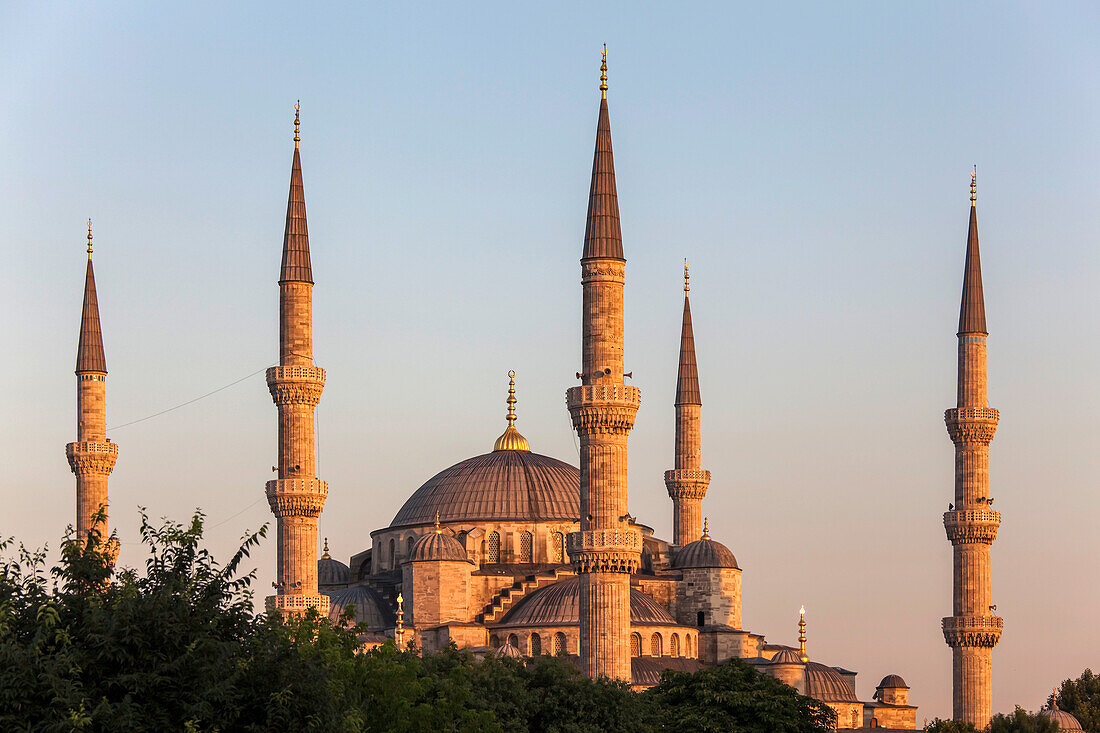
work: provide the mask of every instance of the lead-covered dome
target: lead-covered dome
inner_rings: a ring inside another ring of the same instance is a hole
[[[910,689],[902,677],[895,674],[890,674],[883,678],[877,687],[877,689],[893,688],[904,689]]]
[[[733,553],[725,545],[712,539],[707,535],[701,539],[690,543],[681,548],[674,556],[672,565],[673,569],[713,568],[732,569],[740,569]]]
[[[365,623],[368,629],[374,631],[388,628],[393,626],[395,617],[382,596],[372,587],[359,585],[334,591],[325,592],[331,600],[329,618],[333,621],[338,621],[347,608],[354,606],[352,619],[356,623]]]
[[[771,664],[796,664],[800,665],[804,663],[798,651],[791,649],[782,649],[771,660]]]
[[[464,562],[468,560],[465,549],[461,543],[451,535],[440,530],[437,523],[435,531],[424,534],[414,543],[409,559],[412,562],[437,561],[459,561]]]
[[[1060,710],[1055,702],[1052,706],[1039,712],[1039,716],[1058,723],[1058,729],[1060,733],[1084,733],[1084,730],[1076,717],[1065,711]]]
[[[580,478],[578,469],[559,460],[525,450],[503,449],[465,460],[437,474],[420,487],[404,504],[391,523],[390,527],[398,527],[431,524],[438,512],[440,522],[519,521],[578,521],[580,514]]]
[[[823,664],[811,661],[806,663],[805,674],[805,683],[806,695],[823,702],[859,702],[851,685],[833,668]]]
[[[341,562],[332,558],[329,554],[328,543],[326,537],[322,557],[317,561],[318,567],[318,586],[333,586],[348,585],[350,578],[350,570],[348,566]]]
[[[579,581],[575,576],[538,589],[525,597],[503,617],[500,625],[512,627],[547,626],[566,626],[579,624]],[[630,608],[631,624],[644,626],[661,625],[680,625],[665,609],[651,597],[640,590],[630,588]]]

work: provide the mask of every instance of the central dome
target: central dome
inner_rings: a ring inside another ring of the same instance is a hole
[[[580,514],[580,478],[578,469],[554,458],[524,450],[498,450],[465,460],[440,472],[425,483],[406,501],[391,523],[391,527],[427,525],[435,521],[437,510],[439,522],[523,521],[578,521]]]

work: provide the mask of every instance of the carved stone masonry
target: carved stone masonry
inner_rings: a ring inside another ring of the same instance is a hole
[[[328,489],[327,482],[316,479],[278,479],[268,481],[265,488],[271,511],[278,517],[300,516],[314,518],[318,517],[323,508]]]
[[[1003,618],[994,616],[951,616],[942,619],[942,626],[945,642],[952,648],[966,647],[993,648],[998,642],[1001,636],[1003,628]]]
[[[325,382],[325,370],[319,367],[297,367],[270,367],[266,373],[266,380],[273,400],[276,405],[298,404],[314,407],[319,403]]]
[[[989,445],[995,434],[999,419],[999,411],[993,408],[982,408],[962,409],[952,408],[945,411],[945,423],[950,437],[955,444],[976,442]]]
[[[678,499],[701,500],[705,497],[711,478],[710,470],[694,469],[674,469],[665,471],[664,479],[669,496],[674,500]]]
[[[587,385],[572,387],[567,390],[566,400],[575,430],[581,435],[597,435],[601,434],[626,435],[632,429],[637,412],[640,406],[640,390],[632,386],[617,384]]]
[[[996,537],[1001,521],[1000,513],[992,510],[979,510],[975,511],[954,511],[944,512],[943,521],[947,535],[953,545],[966,544],[992,544]]]
[[[108,476],[112,472],[118,457],[118,446],[112,442],[81,441],[66,444],[66,455],[72,472],[77,476],[94,475]]]
[[[613,530],[597,530],[574,532],[567,535],[567,550],[575,571],[579,573],[634,573],[639,570],[642,545],[641,533],[633,527]]]

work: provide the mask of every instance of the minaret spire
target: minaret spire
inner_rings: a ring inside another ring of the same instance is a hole
[[[579,639],[581,670],[590,678],[631,679],[630,642],[630,574],[639,570],[642,535],[628,520],[627,440],[640,402],[639,389],[624,384],[624,306],[625,262],[620,230],[606,93],[606,54],[601,65],[601,95],[584,246],[581,259],[582,277],[582,385],[567,390],[567,403],[580,445],[580,486],[581,504],[580,531],[568,534],[567,549],[579,582]]]
[[[947,536],[953,547],[953,614],[942,620],[943,635],[953,655],[953,719],[972,723],[980,730],[987,726],[992,714],[992,651],[1001,636],[1004,620],[992,614],[990,551],[1001,521],[1000,513],[990,508],[989,487],[989,448],[999,421],[999,412],[987,405],[986,343],[987,335],[978,244],[976,205],[976,173],[971,174],[971,203],[958,336],[958,368],[957,407],[945,411],[946,427],[955,446],[955,482],[953,507],[942,516]]]
[[[266,483],[266,493],[271,509],[277,520],[277,570],[276,595],[267,599],[269,609],[285,613],[300,613],[315,606],[323,616],[328,613],[329,597],[318,592],[317,563],[317,521],[327,496],[327,484],[315,476],[315,409],[324,387],[325,370],[313,364],[312,279],[300,158],[298,126],[300,105],[295,104],[295,141],[279,283],[280,295],[280,365],[267,369],[266,380],[278,413],[278,478]]]
[[[94,528],[100,535],[100,548],[108,552],[113,561],[117,554],[117,543],[108,537],[107,511],[108,505],[108,479],[117,459],[118,447],[106,437],[106,368],[92,258],[92,221],[88,219],[86,276],[76,362],[77,392],[77,441],[66,445],[66,454],[71,469],[76,476],[77,490],[76,532],[82,542]],[[102,509],[103,521],[97,523],[93,518]]]
[[[673,543],[682,547],[700,538],[701,502],[705,496],[711,477],[710,472],[701,468],[701,400],[690,307],[690,279],[688,261],[684,261],[684,303],[676,394],[674,405],[676,417],[675,452],[675,468],[664,473],[666,488],[674,504]]]

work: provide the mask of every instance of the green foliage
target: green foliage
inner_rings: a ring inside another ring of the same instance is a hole
[[[936,718],[931,722],[927,724],[924,730],[928,733],[977,733],[976,727],[971,723]]]
[[[1057,693],[1057,703],[1060,708],[1074,715],[1085,730],[1094,733],[1100,732],[1100,676],[1095,675],[1091,669],[1086,669],[1078,679],[1063,681]],[[1048,696],[1048,705],[1051,700]]]
[[[1010,714],[997,714],[992,717],[988,733],[1055,733],[1058,729],[1058,725],[1047,718],[1032,714],[1016,705],[1015,711]]]
[[[140,534],[148,552],[143,572],[111,568],[111,544],[93,533],[82,541],[66,536],[59,566],[46,570],[44,553],[18,548],[17,558],[0,563],[0,731],[267,731],[271,730],[397,732],[441,731],[570,733],[684,731],[823,731],[834,721],[830,710],[738,661],[693,675],[673,673],[647,694],[634,694],[626,683],[585,679],[569,660],[543,656],[527,661],[484,659],[454,648],[422,657],[413,650],[399,650],[390,642],[363,653],[356,630],[313,614],[287,619],[253,614],[251,573],[240,573],[240,566],[267,531],[246,534],[238,551],[223,566],[201,547],[203,516],[197,512],[187,525],[166,521],[154,527],[142,513]],[[10,551],[12,543],[0,541],[0,552]]]
[[[666,673],[660,684],[646,691],[642,696],[651,704],[650,715],[658,730],[681,731],[752,733],[806,733],[832,730],[836,723],[835,713],[824,704],[798,694],[788,685],[758,672],[749,665],[738,660],[732,660],[728,663],[692,674],[677,672]]]

